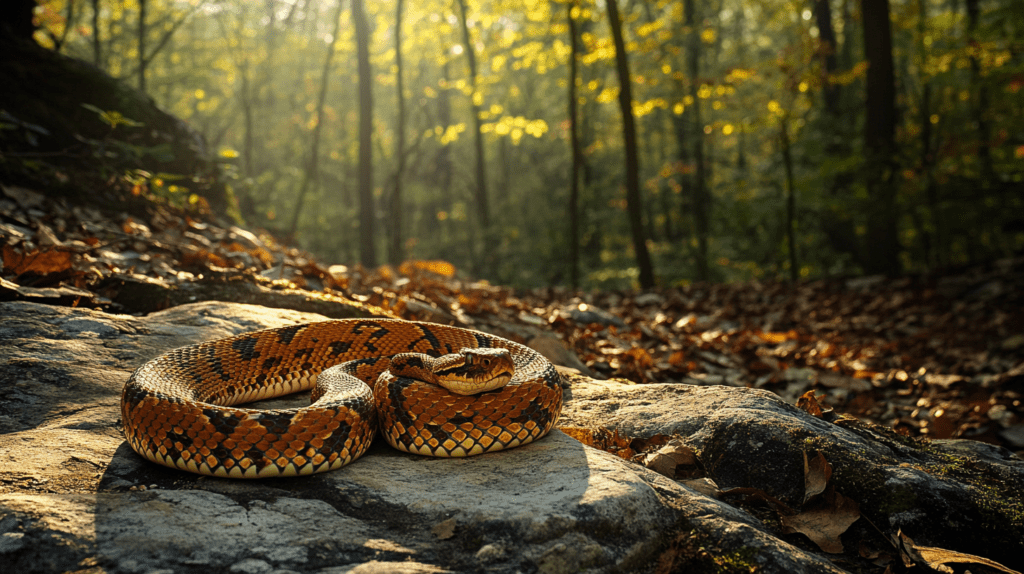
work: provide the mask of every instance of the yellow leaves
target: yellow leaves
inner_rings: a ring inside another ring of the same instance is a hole
[[[240,155],[238,151],[230,148],[224,147],[219,150],[218,153],[219,157],[230,159],[236,158]]]
[[[728,83],[738,83],[752,78],[757,74],[753,69],[733,68],[726,74],[725,81]]]
[[[503,55],[495,55],[491,60],[491,70],[496,73],[500,72],[505,66],[507,61],[507,57]]]
[[[524,135],[530,135],[536,138],[543,136],[549,129],[547,123],[542,119],[530,120],[521,116],[514,117],[510,116],[504,116],[498,122],[481,125],[481,133],[493,133],[498,136],[509,137],[514,145],[518,145]]]
[[[697,94],[700,99],[708,99],[712,94],[712,89],[708,84],[703,84],[698,88]]]
[[[138,127],[144,124],[128,118],[120,112],[116,110],[110,110],[106,111],[89,104],[81,104],[81,106],[97,114],[101,121],[109,125],[111,129],[115,129],[120,125],[125,125],[131,127]]]
[[[732,124],[727,123],[722,127],[722,131],[723,135],[730,135],[734,132],[735,128]]]
[[[717,37],[715,30],[711,28],[705,28],[701,33],[701,40],[706,44],[713,44]]]
[[[643,38],[649,35],[653,32],[662,28],[663,24],[662,20],[657,20],[652,22],[642,25],[637,28],[635,33],[638,37]]]
[[[431,130],[427,130],[425,135],[428,137],[434,136],[442,145],[447,145],[457,140],[460,133],[464,132],[466,128],[466,123],[457,123],[459,124],[450,125],[446,127],[436,126]]]
[[[607,87],[602,90],[602,92],[595,98],[598,103],[609,103],[614,101],[618,97],[619,89],[618,87]]]
[[[646,102],[633,102],[633,112],[635,117],[641,117],[650,114],[655,108],[668,109],[668,102],[663,98],[655,98]]]
[[[685,107],[683,103],[675,103],[672,109],[674,114],[677,115],[682,115],[685,109]]]
[[[205,91],[202,89],[196,89],[194,92],[194,96],[197,100],[201,100],[204,99],[205,95]]]
[[[853,68],[848,71],[834,74],[830,74],[828,79],[831,84],[842,85],[849,85],[866,74],[868,63],[865,61],[856,64]]]

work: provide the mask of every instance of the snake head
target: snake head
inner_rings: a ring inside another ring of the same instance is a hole
[[[503,387],[510,381],[515,369],[515,365],[509,350],[501,348],[465,348],[455,353],[438,358],[441,364],[435,372],[438,384],[452,392],[463,395],[470,395],[490,391]]]

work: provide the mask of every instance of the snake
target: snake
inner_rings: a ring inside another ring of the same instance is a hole
[[[562,378],[547,359],[527,346],[490,334],[452,326],[394,319],[339,319],[272,328],[177,348],[152,359],[134,371],[124,386],[120,403],[123,432],[130,447],[145,459],[161,465],[203,475],[237,478],[256,478],[306,475],[339,469],[364,455],[378,431],[392,447],[409,453],[437,457],[466,457],[525,445],[549,434],[562,409]],[[237,405],[312,390],[310,406],[261,410]]]

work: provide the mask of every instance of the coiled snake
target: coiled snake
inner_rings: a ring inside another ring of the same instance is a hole
[[[305,475],[337,469],[361,456],[370,444],[378,427],[391,446],[411,453],[450,457],[468,456],[523,445],[546,435],[560,414],[562,399],[559,375],[545,358],[521,344],[479,332],[435,324],[394,320],[359,319],[316,322],[260,331],[174,349],[137,369],[126,383],[120,404],[126,440],[135,451],[152,462],[200,474],[244,478]],[[233,405],[312,389],[313,402],[309,407],[273,410],[237,408]],[[460,395],[408,376],[432,378],[431,371],[454,386]],[[496,384],[509,383],[492,390],[476,385]]]

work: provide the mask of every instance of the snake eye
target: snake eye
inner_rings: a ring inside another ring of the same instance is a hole
[[[488,358],[484,358],[486,359],[483,359],[482,363],[484,367],[489,367],[491,363],[491,360]]]

